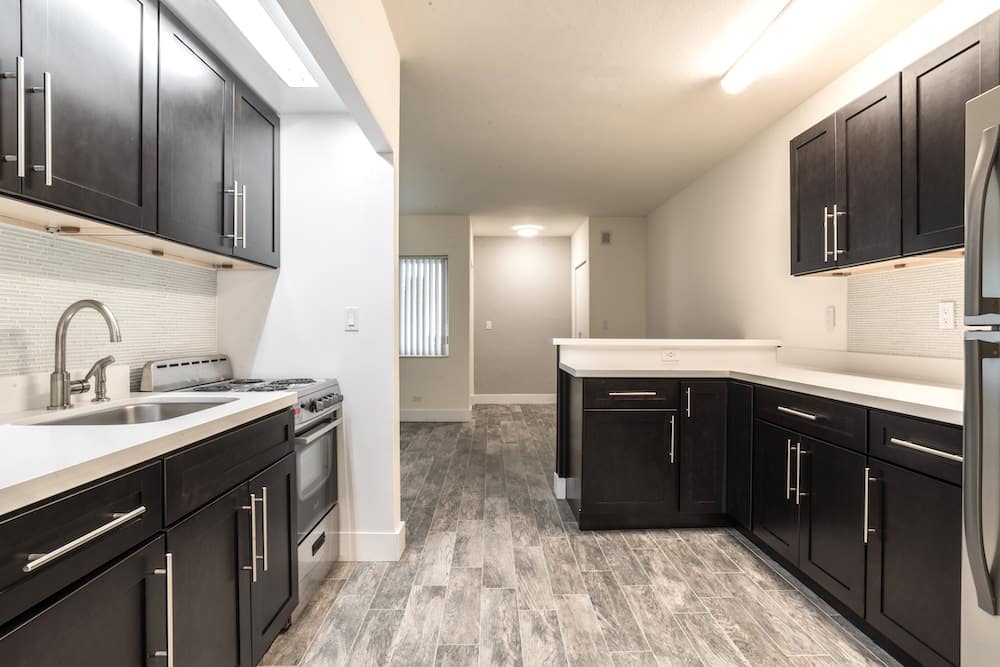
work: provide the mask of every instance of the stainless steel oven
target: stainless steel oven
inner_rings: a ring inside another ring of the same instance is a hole
[[[338,498],[337,475],[337,454],[338,428],[342,423],[339,407],[331,416],[316,423],[295,437],[295,449],[298,483],[298,539],[300,544],[330,510],[335,508]]]

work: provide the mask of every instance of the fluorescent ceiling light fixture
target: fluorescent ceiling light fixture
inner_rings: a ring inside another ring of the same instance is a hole
[[[215,0],[218,5],[227,15],[279,77],[290,87],[317,87],[317,83],[284,35],[258,0]]]
[[[818,34],[827,33],[848,15],[853,7],[859,4],[859,0],[789,0],[752,44],[729,69],[721,79],[721,86],[728,94],[737,94],[743,91],[756,79],[771,72],[799,55],[817,42]]]
[[[542,225],[528,224],[514,225],[512,228],[520,237],[536,237],[543,229]]]

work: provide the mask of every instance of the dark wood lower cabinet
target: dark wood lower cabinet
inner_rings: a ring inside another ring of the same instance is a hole
[[[257,534],[261,536],[258,542],[262,558],[259,562],[257,581],[252,585],[252,643],[253,663],[257,664],[280,631],[284,628],[298,602],[297,544],[295,538],[297,534],[296,507],[297,486],[295,478],[296,466],[294,455],[289,455],[249,481],[249,491],[254,499],[259,499]]]
[[[726,381],[708,380],[681,383],[682,406],[679,433],[679,508],[682,513],[721,513],[723,509],[723,487],[726,438]]]
[[[961,487],[887,463],[871,459],[871,475],[877,480],[871,482],[871,529],[867,553],[868,583],[865,616],[867,622],[926,667],[959,665],[961,601]]]
[[[240,486],[167,531],[167,548],[173,555],[174,578],[175,664],[187,667],[230,667],[251,665],[251,571],[243,568],[251,564],[250,543],[250,519],[248,491],[246,485]]]
[[[71,665],[79,667],[129,667],[164,664],[163,658],[152,658],[154,652],[166,650],[166,577],[153,571],[165,569],[165,539],[160,537],[75,587],[30,617],[8,629],[0,638],[0,666],[17,667]],[[197,664],[178,660],[177,665]]]
[[[753,385],[737,382],[730,382],[728,388],[726,420],[726,478],[725,511],[743,528],[749,530],[751,526],[752,453],[753,435]]]
[[[807,438],[800,438],[796,443],[793,486],[798,489],[799,507],[799,543],[798,566],[807,575],[858,615],[864,615],[865,599],[864,486],[866,475],[866,457],[853,451]]]
[[[672,411],[652,410],[646,411],[585,411],[582,439],[582,497],[579,507],[580,528],[601,527],[651,527],[664,524],[678,509],[678,491],[676,452],[676,413]]]
[[[797,563],[799,546],[798,507],[792,494],[793,457],[796,436],[792,433],[757,420],[755,427],[753,463],[753,534],[778,554],[793,563]]]

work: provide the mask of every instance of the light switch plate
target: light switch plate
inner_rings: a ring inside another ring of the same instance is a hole
[[[485,322],[485,326],[486,330],[492,330],[493,328],[493,321],[491,320],[486,320]]]
[[[825,310],[825,327],[827,331],[831,331],[835,329],[836,325],[836,308],[832,305],[828,305]]]
[[[344,330],[348,332],[358,332],[360,329],[360,307],[345,307],[345,325]]]
[[[938,308],[939,322],[938,320],[939,329],[955,329],[955,302],[951,301],[941,301]]]
[[[675,363],[679,361],[679,350],[661,350],[661,361],[664,363]]]

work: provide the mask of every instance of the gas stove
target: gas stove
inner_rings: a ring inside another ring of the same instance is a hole
[[[299,405],[295,409],[295,425],[297,431],[322,418],[339,408],[343,400],[337,379],[293,378],[233,378],[230,360],[226,355],[210,355],[202,357],[188,357],[159,360],[147,363],[142,372],[141,391],[186,391],[214,393],[296,391]]]

